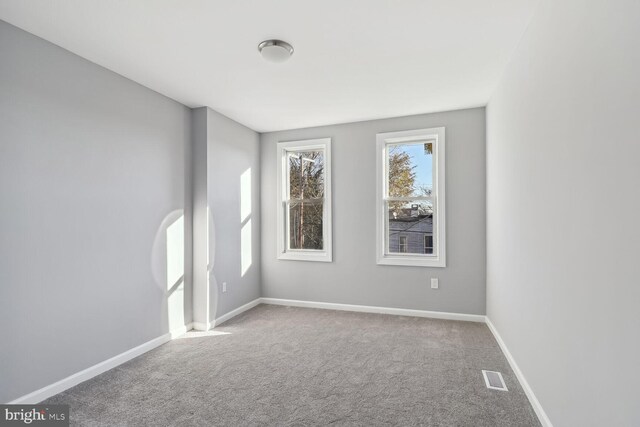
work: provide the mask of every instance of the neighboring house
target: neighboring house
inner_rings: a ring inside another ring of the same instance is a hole
[[[412,209],[402,209],[399,215],[392,212],[389,215],[389,252],[396,253],[433,254],[433,217],[431,213],[421,213],[415,208]]]

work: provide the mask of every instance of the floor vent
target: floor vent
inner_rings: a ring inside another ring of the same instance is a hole
[[[495,390],[508,391],[503,379],[501,373],[496,371],[492,371],[482,370],[483,375],[485,383],[487,388]]]

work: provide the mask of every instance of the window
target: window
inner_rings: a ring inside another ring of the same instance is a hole
[[[278,159],[278,259],[332,262],[331,189],[330,138],[303,141],[281,142],[277,145]]]
[[[431,235],[425,235],[424,238],[424,253],[427,254],[432,254],[433,252],[433,236]]]
[[[377,264],[437,267],[446,267],[445,234],[445,189],[444,185],[445,153],[445,128],[437,128],[377,134]]]
[[[407,253],[408,246],[407,245],[407,236],[400,236],[399,239],[399,248],[398,252],[403,253]]]

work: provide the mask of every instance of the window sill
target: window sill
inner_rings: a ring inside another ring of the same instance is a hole
[[[279,254],[278,259],[281,260],[303,261],[322,262],[332,262],[332,255],[326,251],[310,252],[304,251],[299,252],[286,252]]]
[[[446,267],[445,259],[440,257],[429,257],[403,256],[386,255],[384,256],[379,256],[377,260],[378,265],[410,266],[419,267],[431,267],[442,268]]]

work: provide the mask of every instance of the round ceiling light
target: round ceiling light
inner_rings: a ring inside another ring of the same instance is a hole
[[[262,42],[258,45],[258,49],[262,55],[264,59],[268,61],[277,63],[286,61],[290,58],[294,51],[293,46],[286,42],[279,40],[272,39],[270,40],[266,40]]]

